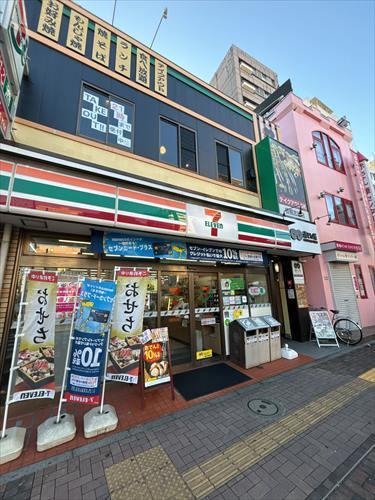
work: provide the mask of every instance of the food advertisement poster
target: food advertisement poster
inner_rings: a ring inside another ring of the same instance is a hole
[[[76,295],[79,293],[79,286],[77,281],[69,281],[65,282],[59,281],[57,288],[56,307],[56,324],[61,325],[70,324],[74,308]]]
[[[25,309],[23,320],[23,324],[20,329],[21,338],[16,359],[17,365],[17,374],[12,396],[12,401],[43,398],[54,398],[55,392],[55,314],[57,283],[57,274],[52,272],[33,271],[27,274],[26,281]]]
[[[168,348],[169,350],[169,345],[168,328],[163,328],[151,329],[151,340],[144,345],[143,355],[144,373],[144,384],[146,388],[152,386],[171,381],[170,375],[169,356]]]
[[[109,351],[110,362],[107,371],[106,379],[128,383],[138,383],[139,361],[141,352],[143,325],[143,321],[147,287],[150,278],[148,269],[136,269],[120,268],[116,274],[117,283],[112,325],[110,336]]]
[[[295,285],[297,304],[298,308],[306,308],[308,307],[308,303],[305,285],[303,284],[299,284],[301,285]]]
[[[85,279],[82,284],[74,327],[74,338],[72,342],[69,365],[70,369],[65,395],[67,401],[93,405],[100,404],[100,385],[106,357],[107,337],[110,324],[116,288],[115,283],[110,281],[100,281]]]

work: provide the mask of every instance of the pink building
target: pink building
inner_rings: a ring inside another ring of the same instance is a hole
[[[280,127],[282,142],[299,152],[303,168],[305,183],[312,220],[316,220],[322,251],[320,256],[306,258],[304,265],[305,277],[309,304],[315,307],[323,306],[329,309],[336,309],[356,320],[364,327],[375,326],[375,225],[365,192],[358,156],[352,149],[352,134],[344,120],[337,120],[332,115],[332,111],[315,98],[310,101],[304,101],[291,92],[273,108],[269,118]]]

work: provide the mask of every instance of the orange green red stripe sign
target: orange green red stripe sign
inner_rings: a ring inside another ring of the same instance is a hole
[[[187,204],[182,201],[124,188],[112,183],[94,180],[48,169],[19,164],[15,165],[5,161],[0,161],[0,210],[42,217],[67,220],[123,229],[129,229],[177,235],[192,236],[187,223]],[[224,240],[256,247],[291,248],[291,241],[287,226],[267,220],[240,215],[231,214],[231,229]],[[224,241],[220,236],[224,228],[220,228],[215,241]],[[227,224],[226,217],[221,217],[222,225]]]
[[[9,188],[13,172],[14,164],[9,162],[0,161],[0,210],[5,210],[7,206],[8,202],[8,197],[10,190]]]
[[[150,230],[155,229],[164,233],[186,233],[186,204],[182,202],[170,199],[160,197],[141,192],[137,192],[119,187],[118,194],[117,226],[128,228],[142,228]]]
[[[238,237],[239,241],[245,242],[249,244],[260,245],[270,247],[276,247],[291,248],[291,240],[287,226],[273,222],[261,219],[239,215],[237,215]]]

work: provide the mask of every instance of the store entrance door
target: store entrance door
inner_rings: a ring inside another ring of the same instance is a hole
[[[191,362],[191,342],[190,319],[189,288],[189,276],[187,272],[179,272],[162,271],[160,277],[160,326],[168,328],[171,349],[172,365],[189,365]]]
[[[195,352],[195,360],[199,365],[205,360],[215,361],[222,359],[223,351],[222,347],[221,322],[219,298],[219,292],[218,273],[202,272],[193,272],[193,293],[194,311],[193,334],[193,344]]]

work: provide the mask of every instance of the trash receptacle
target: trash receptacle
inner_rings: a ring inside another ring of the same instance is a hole
[[[240,318],[230,323],[229,327],[230,349],[230,357],[231,361],[246,369],[260,364],[258,348],[258,328],[255,322],[250,318]]]
[[[254,317],[250,319],[256,324],[258,330],[257,334],[258,340],[258,364],[262,364],[270,362],[270,349],[269,345],[270,339],[270,328],[267,322],[263,319],[263,316],[258,317]]]
[[[280,330],[281,324],[276,319],[269,315],[262,316],[262,318],[270,327],[270,340],[269,344],[270,354],[270,360],[272,361],[281,358],[281,334]]]

